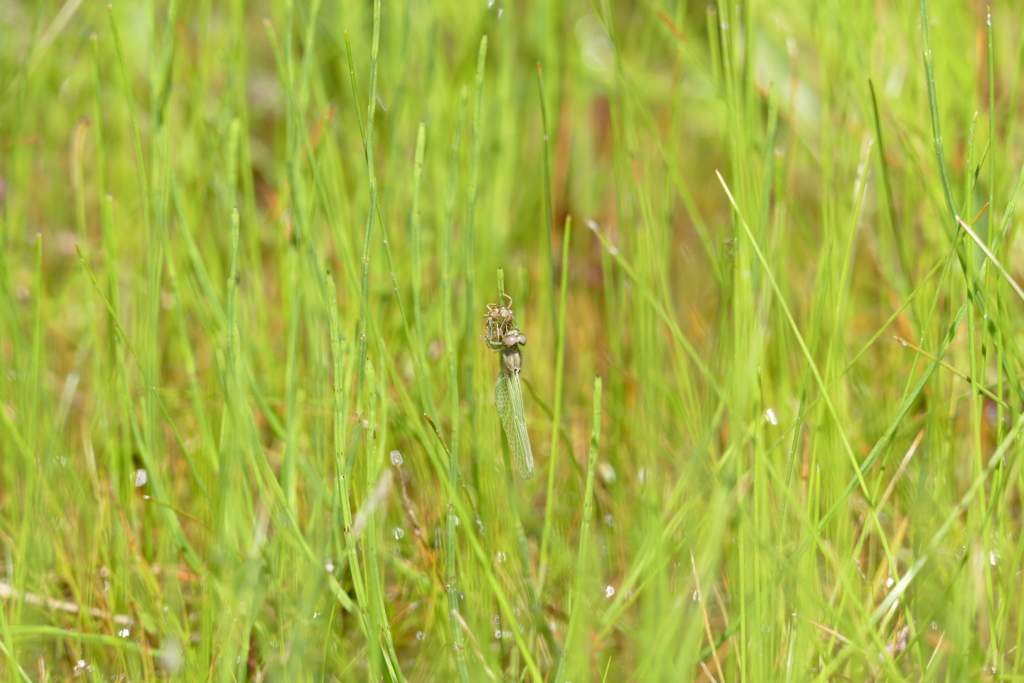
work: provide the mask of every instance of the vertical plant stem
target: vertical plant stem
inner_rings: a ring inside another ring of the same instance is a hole
[[[483,89],[488,39],[486,35],[481,38],[478,52],[475,101],[471,145],[471,154],[466,222],[465,263],[465,323],[466,327],[463,342],[468,344],[475,339],[474,327],[479,319],[471,313],[476,309],[475,301],[476,262],[478,257],[475,238],[476,227],[475,223],[478,188],[479,162],[483,123]],[[477,430],[477,422],[475,392],[472,391],[473,365],[474,354],[466,352],[464,356],[464,366],[463,375],[466,379],[468,415],[471,432],[475,434]],[[475,438],[472,442],[470,462],[474,489],[479,493],[478,442]]]
[[[550,164],[550,147],[548,117],[542,67],[538,62],[537,69],[538,89],[542,119],[543,143],[543,180],[544,184],[543,193],[544,200],[543,205],[544,214],[543,218],[545,229],[542,251],[545,256],[547,275],[547,294],[550,306],[550,320],[553,327],[556,323],[555,298],[555,292],[554,280],[555,276],[552,243],[553,229],[553,213],[552,182]]]
[[[454,296],[452,265],[455,197],[458,185],[458,172],[462,133],[468,96],[468,89],[464,86],[460,94],[458,116],[455,137],[452,145],[449,172],[449,189],[446,207],[445,231],[442,237],[442,263],[441,268],[442,314],[446,353],[449,373],[449,403],[451,426],[451,439],[448,474],[451,496],[457,495],[461,413],[459,403],[457,344],[454,335],[455,326],[452,309]],[[459,679],[463,683],[468,683],[469,676],[465,655],[465,644],[459,616],[459,592],[456,561],[456,531],[457,519],[453,502],[449,501],[447,513],[446,538],[446,587],[454,650],[453,654]]]
[[[352,536],[353,519],[350,500],[349,479],[346,474],[349,470],[345,460],[345,428],[347,411],[345,394],[344,361],[334,278],[327,274],[328,290],[327,305],[333,369],[333,428],[334,460],[337,498],[340,504],[345,551],[359,609],[359,621],[370,648],[374,647],[375,633],[368,622],[370,609],[367,601],[366,588],[356,550],[356,544]]]
[[[421,355],[421,361],[425,358],[425,336],[423,328],[423,313],[421,301],[422,285],[422,248],[420,194],[425,148],[425,124],[421,121],[418,126],[414,162],[412,201],[409,230],[412,247],[412,281],[413,311],[414,327],[416,335],[415,352]]]
[[[582,611],[582,592],[584,577],[587,573],[587,564],[591,522],[593,514],[593,495],[596,464],[600,441],[601,423],[601,403],[602,385],[601,376],[594,379],[592,429],[589,452],[577,562],[568,606],[569,616],[565,642],[554,681],[562,681],[571,654],[576,652],[578,633]]]
[[[562,256],[556,349],[555,388],[551,435],[550,439],[546,503],[540,553],[538,589],[543,593],[548,566],[548,552],[553,516],[555,496],[554,485],[557,457],[558,437],[561,425],[564,387],[564,367],[566,340],[568,267],[571,238],[572,221],[571,216],[567,216],[563,233]]]

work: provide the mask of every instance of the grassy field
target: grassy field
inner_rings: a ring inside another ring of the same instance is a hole
[[[1024,343],[1022,240],[1024,15],[1018,3],[933,1],[692,3],[669,0],[151,1],[16,0],[0,8],[0,681],[770,681],[1024,681],[1023,509]],[[526,480],[514,470],[493,397],[500,359],[482,340],[487,304],[499,301],[499,277],[527,337],[521,376],[536,473]]]

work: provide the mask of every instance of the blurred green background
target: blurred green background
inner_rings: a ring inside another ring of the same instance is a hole
[[[186,0],[118,3],[35,1],[0,4],[0,679],[16,681],[345,681],[1020,680],[1024,669],[1021,510],[1021,339],[1020,236],[1022,13],[1019,3],[942,2],[400,1],[323,2]],[[512,473],[492,394],[499,361],[480,339],[488,303],[499,301],[498,268],[528,342],[521,375],[537,473],[527,481]]]

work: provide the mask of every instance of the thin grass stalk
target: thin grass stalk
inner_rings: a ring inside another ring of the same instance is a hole
[[[555,306],[555,282],[554,259],[552,246],[553,232],[553,214],[554,210],[552,194],[552,182],[550,164],[550,135],[542,67],[538,62],[537,67],[537,80],[542,122],[543,144],[543,209],[544,213],[543,222],[545,227],[544,240],[541,251],[546,255],[545,264],[547,273],[546,282],[548,286],[547,293],[550,304],[550,320],[553,327],[557,322]]]
[[[460,94],[457,124],[451,151],[449,171],[449,190],[446,205],[445,231],[442,236],[441,288],[442,294],[442,316],[449,375],[449,402],[451,429],[448,476],[452,496],[457,495],[461,413],[459,399],[457,347],[454,335],[455,326],[452,309],[454,296],[452,266],[455,197],[458,185],[459,154],[468,96],[467,88],[463,87]],[[457,581],[458,573],[456,565],[456,530],[457,520],[454,506],[451,499],[448,504],[446,530],[445,579],[450,622],[453,640],[453,655],[460,682],[468,683],[469,677],[465,654],[465,641],[459,618],[459,587]]]
[[[478,257],[476,247],[476,209],[478,198],[479,166],[481,143],[483,132],[483,91],[488,39],[485,34],[481,39],[478,51],[473,124],[471,138],[471,154],[466,218],[465,253],[465,332],[462,343],[468,344],[475,340],[474,328],[479,319],[471,313],[478,308],[475,303],[476,261]],[[478,440],[474,439],[471,443],[470,463],[473,487],[479,494],[479,457]],[[470,389],[467,393],[467,401],[469,425],[473,433],[477,433],[476,393]],[[474,353],[466,351],[463,358],[464,367],[463,372],[467,388],[472,386]]]
[[[553,403],[552,426],[549,451],[547,494],[545,506],[544,523],[541,540],[538,587],[542,593],[548,568],[548,551],[550,540],[555,497],[554,486],[557,457],[558,439],[561,425],[564,388],[567,311],[567,294],[572,222],[571,216],[567,216],[563,233],[562,256],[556,349],[555,386]]]
[[[590,530],[593,513],[593,496],[596,464],[600,441],[601,423],[601,403],[602,385],[601,376],[594,379],[592,428],[586,478],[577,562],[568,605],[569,619],[566,634],[565,643],[555,676],[553,680],[558,681],[562,680],[571,656],[575,651],[582,611],[582,589],[587,570],[587,564],[590,541]]]
[[[416,336],[414,353],[420,354],[421,364],[425,364],[425,336],[423,328],[423,314],[421,301],[422,287],[422,249],[420,193],[425,151],[425,122],[418,123],[414,162],[412,200],[410,215],[409,231],[412,248],[412,287],[414,328]],[[427,397],[421,397],[425,402]]]

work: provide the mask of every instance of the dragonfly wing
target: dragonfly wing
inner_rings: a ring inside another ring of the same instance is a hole
[[[533,476],[534,464],[532,450],[526,426],[521,384],[518,373],[510,373],[502,372],[497,379],[494,390],[495,403],[506,435],[513,458],[522,477],[527,480]]]

